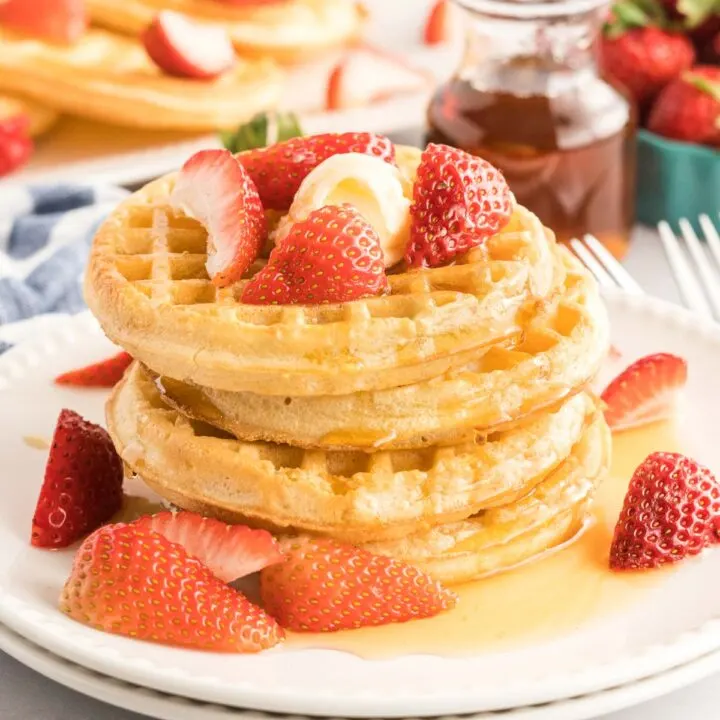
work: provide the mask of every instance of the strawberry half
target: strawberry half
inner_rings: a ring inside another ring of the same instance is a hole
[[[339,154],[356,153],[372,155],[392,164],[395,162],[395,148],[388,138],[372,133],[328,133],[319,135],[295,138],[264,148],[260,148],[241,153],[238,158],[247,171],[257,187],[263,206],[267,209],[283,211],[288,210],[301,183],[312,170],[329,157]]]
[[[417,92],[429,86],[431,79],[428,74],[414,68],[402,59],[370,47],[366,46],[349,50],[345,56],[332,70],[328,82],[326,104],[328,111],[363,106],[386,99],[395,95]]]
[[[687,363],[683,358],[667,353],[659,353],[643,357],[634,362],[615,378],[603,392],[601,397],[606,406],[604,414],[609,427],[616,431],[628,429],[652,422],[671,417],[677,396],[687,381]]]
[[[85,420],[75,412],[64,409],[58,419],[46,467],[44,480],[37,503],[32,523],[31,544],[37,547],[48,548],[66,547],[111,518],[122,507],[123,466],[107,432],[99,426]]]
[[[114,356],[93,364],[61,374],[55,378],[55,383],[59,385],[65,385],[102,388],[113,388],[122,378],[124,373],[134,359],[126,352],[120,352]]]
[[[234,48],[227,32],[221,27],[200,25],[193,22],[182,14],[167,9],[157,14],[142,36],[142,41],[148,55],[159,68],[169,75],[185,78],[205,80],[216,78],[227,71],[233,66],[235,59]]]
[[[293,225],[280,244],[272,250],[267,265],[248,282],[241,297],[244,303],[269,305],[342,303],[387,292],[388,286],[383,253],[377,233],[351,205],[322,207],[310,213],[306,219]]]
[[[258,571],[270,565],[281,561],[283,557],[277,542],[269,532],[261,529],[254,529],[241,525],[230,525],[215,519],[204,517],[196,513],[184,511],[178,512],[165,511],[155,515],[143,517],[132,523],[137,529],[157,533],[174,543],[182,545],[188,554],[198,559],[212,571],[215,576],[227,583]]]
[[[30,134],[30,118],[23,113],[0,119],[0,177],[7,175],[26,164],[33,154],[34,146]]]
[[[447,264],[457,256],[479,245],[507,224],[512,213],[511,193],[501,172],[485,160],[449,146],[430,143],[422,155],[413,190],[413,203],[410,209],[411,220],[410,237],[405,257],[409,267],[435,267]]]
[[[178,545],[158,534],[125,524],[116,524],[101,528],[84,541],[76,554],[72,570],[60,596],[60,609],[74,619],[97,629],[142,640],[218,652],[253,653],[276,645],[284,635],[275,621],[241,594],[214,576],[208,568]]]
[[[458,597],[438,582],[418,569],[391,558],[375,555],[366,550],[328,539],[301,537],[284,542],[285,562],[262,570],[260,579],[262,601],[267,611],[285,628],[299,632],[328,632],[394,623],[430,617],[454,607]]]
[[[720,486],[710,470],[691,459],[677,453],[657,452],[650,455],[636,470],[631,480],[615,530],[610,553],[610,568],[617,570],[654,568],[697,554],[707,547],[720,542]]]
[[[437,45],[449,42],[452,36],[452,29],[451,25],[452,13],[452,7],[449,0],[437,0],[431,8],[427,18],[423,32],[423,42],[427,45]]]
[[[173,208],[197,219],[208,231],[208,258],[206,264],[207,271],[214,284],[222,288],[239,280],[258,255],[266,237],[266,219],[256,187],[246,170],[228,150],[202,150],[189,159],[178,174],[169,202]]]
[[[63,44],[70,44],[76,42],[86,30],[88,23],[84,0],[0,0],[0,24],[17,31],[52,42]]]

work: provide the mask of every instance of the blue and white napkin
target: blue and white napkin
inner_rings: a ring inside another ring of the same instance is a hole
[[[0,186],[0,354],[32,332],[39,332],[43,323],[52,322],[60,316],[80,312],[85,306],[82,296],[82,276],[92,238],[99,224],[128,192],[119,188],[108,186],[25,186]]]

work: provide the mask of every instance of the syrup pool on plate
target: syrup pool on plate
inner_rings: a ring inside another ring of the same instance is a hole
[[[341,650],[371,659],[411,654],[459,655],[497,649],[566,634],[579,626],[620,610],[642,599],[644,592],[665,578],[665,571],[615,573],[609,570],[608,559],[613,530],[633,471],[651,453],[658,450],[683,451],[672,423],[666,422],[613,435],[613,460],[610,474],[598,491],[593,506],[593,521],[578,539],[559,550],[514,570],[453,588],[460,595],[457,607],[452,611],[427,620],[327,634],[288,634],[286,648],[317,648]]]

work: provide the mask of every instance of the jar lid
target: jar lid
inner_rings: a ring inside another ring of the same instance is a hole
[[[608,0],[454,0],[458,5],[472,11],[500,17],[532,19],[549,18],[567,16],[590,12],[610,5]]]

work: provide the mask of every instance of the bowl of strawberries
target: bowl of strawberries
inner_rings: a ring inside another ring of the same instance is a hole
[[[642,223],[654,225],[663,219],[675,224],[680,218],[696,218],[702,214],[715,215],[720,208],[720,0],[621,0],[614,4],[605,25],[600,50],[601,65],[606,76],[617,85],[622,86],[636,104],[639,122],[638,151],[637,218]]]

